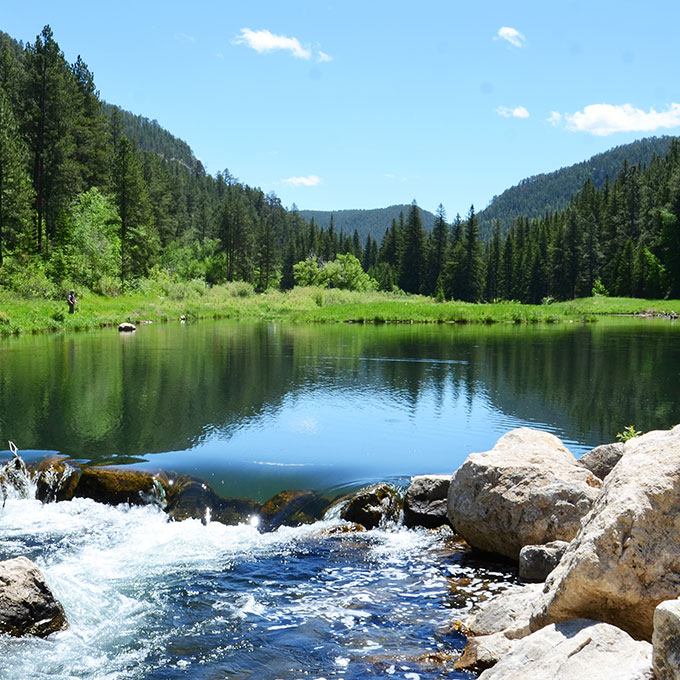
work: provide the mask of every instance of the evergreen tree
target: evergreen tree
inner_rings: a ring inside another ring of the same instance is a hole
[[[410,208],[404,236],[399,279],[399,287],[406,292],[413,293],[420,293],[424,280],[425,235],[419,208],[414,200]]]

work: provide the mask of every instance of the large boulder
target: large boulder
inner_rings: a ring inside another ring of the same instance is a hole
[[[580,465],[591,471],[597,477],[602,480],[607,476],[618,462],[623,454],[624,442],[617,442],[599,446],[584,454],[577,462]]]
[[[43,637],[68,627],[63,607],[55,599],[37,566],[25,557],[20,557],[0,562],[0,632],[15,636],[32,635]]]
[[[408,527],[422,526],[428,528],[434,528],[448,524],[447,509],[447,501],[451,475],[423,475],[413,477],[404,499],[404,524]]]
[[[654,616],[654,626],[652,642],[653,646],[653,664],[655,676],[655,680],[680,680],[680,601],[676,599],[663,602],[656,608]]]
[[[67,501],[73,498],[81,473],[80,469],[69,464],[62,456],[51,456],[40,461],[33,471],[33,476],[36,486],[36,497],[43,502]]]
[[[509,652],[492,668],[479,675],[480,680],[571,680],[652,680],[652,647],[649,643],[636,641],[623,631],[609,624],[581,619],[577,619],[548,626],[512,644]]]
[[[565,541],[554,541],[544,545],[531,545],[525,546],[521,549],[519,557],[518,576],[525,581],[543,582],[554,569],[561,559],[569,544]]]
[[[145,505],[151,503],[160,503],[164,494],[161,484],[154,475],[144,471],[92,466],[83,469],[73,494],[76,497],[89,498],[98,502],[112,505],[116,505],[124,503],[132,505]]]
[[[589,471],[577,465],[574,457],[555,435],[526,428],[520,428],[503,435],[491,451],[471,454],[453,476],[448,493],[448,517],[453,527],[472,547],[518,559],[521,548],[526,545],[542,544],[557,540],[571,541],[578,531],[581,519],[590,509],[599,492],[602,482]]]
[[[260,522],[259,527],[262,531],[272,531],[283,525],[288,526],[299,526],[305,524],[310,524],[322,518],[325,511],[329,505],[329,501],[318,493],[310,490],[286,490],[276,495],[264,503],[259,511]]]
[[[582,528],[546,582],[544,593],[532,619],[532,629],[536,630],[550,623],[581,617],[609,622],[625,630],[635,638],[652,640],[654,610],[660,602],[677,597],[680,592],[680,425],[669,431],[655,431],[626,442],[623,457],[608,476],[591,512],[584,520]]]

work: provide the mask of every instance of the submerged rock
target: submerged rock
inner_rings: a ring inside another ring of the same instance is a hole
[[[428,528],[434,528],[444,525],[448,525],[447,508],[447,498],[451,479],[450,475],[423,475],[413,477],[404,499],[404,524],[408,527],[422,526]]]
[[[272,531],[283,525],[290,526],[298,526],[304,524],[310,524],[322,518],[325,511],[329,505],[329,501],[316,492],[307,490],[288,490],[279,493],[263,504],[259,512],[260,520],[259,528],[263,531]]]
[[[119,332],[132,332],[136,331],[136,326],[133,324],[129,322],[124,322],[119,324],[118,328]]]
[[[671,430],[652,432],[626,442],[623,457],[605,480],[601,493],[581,529],[556,568],[548,577],[540,605],[532,620],[532,629],[536,630],[550,623],[580,617],[605,621],[624,629],[634,637],[647,640],[652,639],[654,610],[660,602],[674,598],[680,593],[680,425]]]
[[[623,454],[624,443],[620,442],[616,442],[599,446],[584,454],[576,463],[591,471],[597,477],[602,480],[607,476],[618,462]]]
[[[23,459],[16,455],[16,456],[0,467],[0,502],[4,503],[6,498],[10,496],[22,498],[26,498],[32,495],[30,474]]]
[[[509,652],[492,668],[479,675],[480,680],[583,680],[652,680],[652,648],[649,643],[636,641],[623,631],[611,625],[590,620],[578,619],[550,625],[512,644]]]
[[[398,521],[403,505],[398,493],[391,485],[381,483],[359,491],[352,495],[341,511],[341,518],[349,522],[354,522],[362,525],[367,529],[372,529],[383,525],[388,522],[394,522]]]
[[[557,437],[547,433],[520,427],[501,437],[491,451],[471,454],[453,476],[448,494],[448,518],[455,530],[472,546],[481,550],[498,553],[517,560],[522,546],[548,543],[555,540],[571,541],[579,529],[581,519],[590,509],[599,492],[602,482],[589,471],[576,464],[576,460]]]
[[[32,635],[43,637],[68,627],[63,607],[54,597],[46,583],[42,574],[36,565],[25,557],[20,557],[0,562],[0,632],[14,636]]]
[[[531,545],[525,546],[520,550],[519,561],[518,574],[520,578],[526,581],[544,582],[548,575],[553,571],[561,559],[569,544],[565,541],[554,541],[543,545]]]

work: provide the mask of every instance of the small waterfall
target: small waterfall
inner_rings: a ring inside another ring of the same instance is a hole
[[[7,499],[11,498],[16,499],[36,498],[36,486],[23,460],[18,454],[18,450],[14,443],[10,441],[9,446],[15,457],[0,467],[0,492],[3,508]]]

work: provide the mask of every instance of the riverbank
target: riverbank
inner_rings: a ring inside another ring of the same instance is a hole
[[[20,299],[0,290],[0,336],[68,330],[87,330],[116,325],[125,320],[133,323],[178,321],[183,316],[189,321],[204,319],[229,319],[285,321],[304,323],[549,323],[594,321],[601,315],[646,315],[674,317],[680,310],[680,301],[594,297],[542,305],[526,305],[515,302],[506,302],[475,304],[456,301],[438,302],[429,297],[378,292],[358,292],[307,287],[284,292],[274,291],[256,295],[248,284],[235,283],[208,288],[186,284],[168,290],[146,290],[116,297],[101,296],[85,293],[79,296],[75,314],[69,314],[66,302],[41,299]]]

